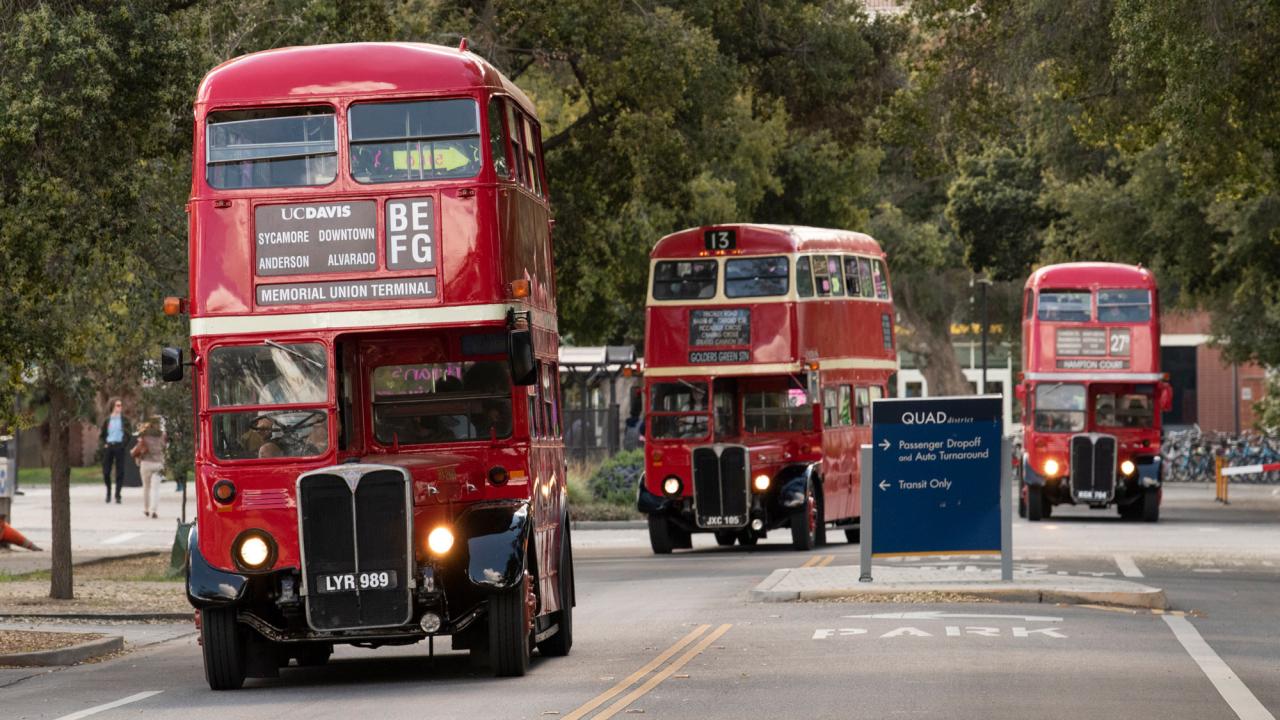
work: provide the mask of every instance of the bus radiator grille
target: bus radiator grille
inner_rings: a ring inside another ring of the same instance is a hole
[[[707,528],[735,528],[744,526],[748,519],[748,477],[747,458],[745,448],[735,446],[695,448],[692,452],[692,466],[694,504],[697,526]]]
[[[1116,441],[1113,436],[1090,433],[1073,436],[1070,443],[1071,466],[1070,470],[1071,488],[1074,498],[1079,501],[1087,503],[1099,503],[1108,502],[1114,497],[1116,465]]]
[[[360,475],[353,488],[346,478],[336,474],[318,473],[305,476],[299,481],[298,504],[301,509],[301,546],[306,576],[308,621],[315,630],[336,630],[404,625],[410,620],[411,604],[409,567],[410,543],[408,520],[407,484],[403,475],[396,470],[380,469]],[[325,591],[322,576],[338,576],[363,573],[394,573],[396,581],[393,588]]]

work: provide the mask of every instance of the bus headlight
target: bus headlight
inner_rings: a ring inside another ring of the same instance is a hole
[[[1121,462],[1120,467],[1121,473],[1125,476],[1131,476],[1136,471],[1136,467],[1132,460],[1127,459]]]
[[[245,531],[238,536],[233,543],[233,559],[237,565],[243,569],[252,570],[264,570],[270,568],[274,563],[276,555],[276,544],[269,534],[260,530],[253,529]]]
[[[434,529],[429,533],[427,540],[428,547],[432,553],[439,555],[443,555],[449,552],[454,543],[454,537],[452,532],[446,527],[441,526]]]
[[[753,487],[758,492],[764,492],[769,488],[771,480],[767,474],[760,474],[755,477],[753,481]]]
[[[676,497],[682,494],[682,482],[679,477],[673,475],[665,478],[662,485],[663,493],[669,497]]]
[[[1055,477],[1058,475],[1060,468],[1060,464],[1053,457],[1045,460],[1042,467],[1045,475],[1048,477]]]

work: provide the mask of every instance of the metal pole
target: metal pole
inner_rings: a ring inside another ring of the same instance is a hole
[[[1012,581],[1012,518],[1011,495],[1012,471],[1011,461],[1012,457],[1012,444],[1007,436],[1002,436],[1001,445],[1000,491],[1001,535],[1001,580],[1007,582]]]
[[[872,549],[873,515],[872,509],[873,497],[873,473],[872,458],[873,454],[871,445],[861,445],[860,450],[861,506],[859,544],[860,542],[860,582],[872,582]]]
[[[985,395],[987,386],[987,371],[988,321],[987,286],[991,283],[984,278],[979,281],[981,288],[982,321],[981,334],[981,360],[982,364],[981,375],[981,386],[978,393],[980,395]]]

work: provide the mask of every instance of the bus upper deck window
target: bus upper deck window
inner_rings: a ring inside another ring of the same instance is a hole
[[[884,260],[876,259],[872,266],[873,281],[875,294],[878,299],[885,300],[890,299],[890,292],[887,272],[885,269]]]
[[[469,178],[477,175],[481,166],[478,104],[474,99],[467,98],[393,103],[368,103],[353,105],[349,112],[351,171],[354,179],[362,183],[406,182],[439,179]]]
[[[862,293],[860,287],[857,256],[844,256],[843,259],[847,289],[847,293],[849,297],[860,297]]]
[[[787,295],[789,289],[789,263],[787,257],[777,256],[766,257],[729,259],[726,263],[725,272],[725,295],[731,298]]]
[[[718,263],[714,260],[688,260],[684,261],[659,261],[654,267],[653,296],[658,300],[697,299],[708,299],[715,296]]]
[[[336,121],[332,109],[325,107],[292,107],[294,108],[230,111],[210,113],[206,120],[206,176],[209,184],[216,189],[231,189],[326,185],[336,178]]]
[[[1100,289],[1097,294],[1098,318],[1099,322],[1119,322],[1128,323],[1149,322],[1151,315],[1151,303],[1149,291],[1142,289]]]
[[[503,107],[501,99],[495,97],[490,99],[488,107],[488,120],[489,140],[493,165],[496,175],[501,179],[510,178],[510,165],[507,152],[507,136],[504,128],[503,113]]]
[[[1087,291],[1040,291],[1037,316],[1039,320],[1055,322],[1086,322],[1091,320],[1091,293]]]
[[[797,259],[796,268],[797,290],[799,296],[803,298],[813,297],[814,293],[814,287],[810,259],[808,256],[802,256]]]
[[[861,296],[865,298],[875,298],[875,290],[872,281],[872,264],[870,259],[865,257],[858,257],[859,281],[861,292]]]

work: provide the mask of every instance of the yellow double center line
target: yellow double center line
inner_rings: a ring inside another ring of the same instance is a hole
[[[832,563],[834,559],[834,555],[816,555],[809,558],[801,567],[824,567]]]
[[[699,626],[656,657],[626,678],[565,716],[564,720],[579,720],[616,696],[653,671],[705,633],[712,626],[704,624]],[[731,624],[723,624],[700,640],[674,662],[595,716],[594,720],[605,720],[614,716],[668,678],[712,644],[731,628]]]

